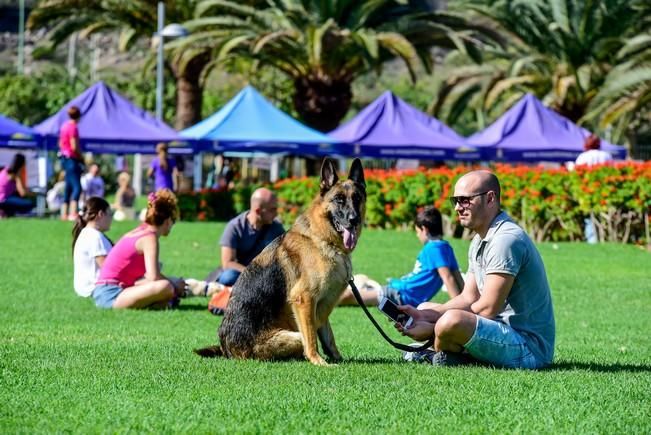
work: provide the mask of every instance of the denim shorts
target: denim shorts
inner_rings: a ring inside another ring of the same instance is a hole
[[[470,355],[480,360],[502,367],[508,368],[537,369],[545,365],[535,357],[529,348],[524,337],[519,333],[508,325],[501,322],[487,319],[480,316],[476,316],[477,320],[475,331],[473,335],[464,347]]]
[[[119,285],[113,284],[98,284],[94,289],[92,293],[93,298],[97,307],[102,308],[111,309],[115,300],[122,291],[123,289]]]

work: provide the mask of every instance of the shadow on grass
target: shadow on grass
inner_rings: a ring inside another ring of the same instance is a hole
[[[208,312],[208,309],[206,305],[199,305],[189,304],[185,305],[181,302],[179,306],[175,308],[175,310],[182,311],[204,311]],[[217,317],[219,316],[214,316]]]
[[[396,357],[397,358],[379,357],[354,357],[352,358],[345,358],[340,364],[384,364],[405,363],[400,358]]]
[[[560,361],[547,368],[543,369],[543,371],[562,371],[581,370],[590,372],[613,373],[625,372],[636,373],[651,373],[651,365],[643,364],[601,363],[570,361]]]

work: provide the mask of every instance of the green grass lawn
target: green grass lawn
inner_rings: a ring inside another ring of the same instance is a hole
[[[477,367],[439,368],[402,362],[401,355],[386,344],[357,307],[336,308],[330,321],[345,362],[323,369],[302,361],[269,363],[198,358],[191,349],[215,343],[219,318],[207,313],[205,297],[187,300],[175,311],[116,311],[96,309],[91,300],[80,299],[73,291],[69,223],[52,220],[15,220],[0,220],[0,293],[2,297],[0,347],[0,433],[71,432],[78,433],[125,432],[390,433],[651,433],[651,255],[635,247],[618,245],[540,244],[553,292],[557,326],[556,362],[551,369],[535,372]],[[224,224],[206,223],[179,223],[161,245],[165,273],[202,279],[218,262],[218,239]],[[380,280],[409,271],[420,246],[413,232],[365,230],[353,258],[354,270]],[[451,241],[465,270],[468,242]],[[117,223],[108,235],[115,241],[134,224]],[[388,323],[382,322],[398,338]]]

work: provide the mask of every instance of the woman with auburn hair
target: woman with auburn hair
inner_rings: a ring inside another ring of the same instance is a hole
[[[167,143],[158,143],[156,147],[157,157],[153,159],[147,174],[148,178],[154,177],[154,191],[157,191],[161,189],[168,189],[175,192],[178,188],[178,169],[175,160],[169,156]]]
[[[179,215],[176,196],[169,189],[163,189],[149,195],[149,200],[144,223],[123,236],[115,245],[106,258],[92,294],[97,306],[101,308],[139,308],[152,307],[159,308],[175,305],[183,294],[185,289],[185,282],[181,279],[169,278],[161,274],[159,259],[159,237],[168,236]]]
[[[575,166],[585,165],[590,166],[611,162],[613,159],[611,154],[601,149],[601,142],[600,138],[592,134],[586,138],[584,142],[584,151],[577,158],[575,162]]]

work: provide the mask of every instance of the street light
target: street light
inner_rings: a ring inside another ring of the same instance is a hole
[[[20,76],[24,73],[24,56],[25,34],[25,0],[19,0],[19,37],[18,48],[17,71]]]
[[[158,2],[158,30],[155,35],[158,39],[157,79],[156,84],[156,116],[158,120],[163,120],[163,98],[164,76],[164,42],[165,38],[172,39],[183,37],[188,35],[188,30],[179,24],[173,23],[166,26],[164,25],[165,17],[165,6],[163,2]]]
[[[165,4],[162,2],[158,2],[158,18],[157,31],[154,35],[158,41],[156,77],[156,119],[163,122],[163,98],[164,76],[164,38],[172,39],[187,36],[189,32],[181,25],[174,23],[165,26]],[[142,158],[140,153],[134,154],[134,179],[133,181],[134,189],[139,196],[142,192]]]

